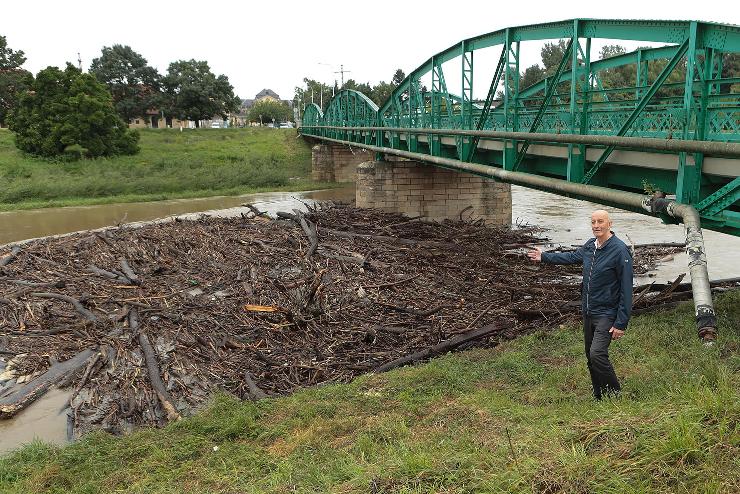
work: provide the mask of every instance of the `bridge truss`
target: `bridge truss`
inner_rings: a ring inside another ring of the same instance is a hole
[[[359,91],[341,90],[330,102],[325,115],[317,105],[306,107],[300,131],[303,135],[419,159],[480,174],[483,168],[463,164],[483,165],[510,172],[521,172],[578,184],[639,193],[661,191],[698,211],[703,227],[740,236],[740,26],[690,21],[661,21],[576,19],[559,22],[508,28],[461,41],[425,61],[407,76],[380,108]],[[558,66],[545,78],[527,87],[520,87],[521,43],[542,40],[564,40],[566,48]],[[592,41],[596,39],[626,40],[662,45],[591,61]],[[491,48],[499,55],[493,71],[484,64],[485,74],[474,74],[475,53]],[[489,81],[485,99],[473,99],[473,83],[483,78]],[[449,77],[458,77],[459,95],[448,90]],[[639,208],[605,199],[603,203],[643,212]],[[592,199],[569,188],[563,195]],[[630,84],[614,85],[615,73]]]

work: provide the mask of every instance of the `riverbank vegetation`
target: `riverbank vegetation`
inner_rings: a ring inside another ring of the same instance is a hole
[[[287,397],[244,402],[220,395],[203,414],[171,424],[163,430],[147,429],[119,438],[96,432],[63,449],[36,443],[0,459],[0,491],[10,493],[76,493],[99,492],[156,493],[267,493],[306,492],[349,493],[508,492],[567,493],[698,492],[728,493],[740,490],[740,352],[740,292],[718,294],[716,301],[721,335],[715,347],[703,347],[696,338],[690,302],[674,310],[634,317],[627,336],[612,347],[613,359],[624,384],[624,394],[618,399],[594,402],[590,395],[580,327],[574,324],[525,336],[492,349],[476,349],[435,359],[427,364],[359,378],[350,383],[306,389]]]
[[[12,132],[0,131],[0,177],[4,181],[0,193],[0,210],[8,210],[70,205],[159,200],[175,198],[227,195],[273,190],[307,190],[328,186],[311,182],[311,147],[291,129],[248,128],[244,129],[187,129],[181,132],[176,129],[141,130],[140,154],[110,158],[84,159],[71,162],[49,160],[29,156],[15,149]]]

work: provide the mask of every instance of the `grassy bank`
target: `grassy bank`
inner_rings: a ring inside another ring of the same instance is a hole
[[[0,131],[0,177],[4,181],[0,192],[0,210],[24,209],[37,207],[135,201],[237,194],[270,190],[306,190],[321,187],[310,181],[310,146],[297,136],[294,129],[253,129],[205,129],[180,131],[175,129],[141,130],[141,151],[138,155],[65,162],[55,162],[25,155],[15,148],[12,133],[6,130]]]
[[[162,431],[146,430],[120,439],[98,433],[64,449],[34,444],[0,460],[0,492],[264,493],[310,492],[355,493],[456,493],[521,492],[572,493],[693,492],[740,492],[740,292],[718,296],[717,305],[722,336],[715,348],[702,348],[694,335],[692,307],[687,303],[675,311],[634,318],[627,337],[613,346],[612,354],[626,393],[619,399],[596,403],[590,398],[579,327],[573,326],[525,337],[490,350],[475,350],[445,356],[425,365],[358,379],[352,383],[307,390],[286,398],[244,404],[222,396],[203,414],[172,425]]]

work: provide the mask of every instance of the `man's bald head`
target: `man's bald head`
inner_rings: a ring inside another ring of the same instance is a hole
[[[608,211],[604,210],[595,210],[591,216],[591,225],[593,234],[598,240],[600,244],[607,240],[611,235],[611,229],[612,223]]]
[[[601,209],[599,210],[595,210],[592,214],[592,219],[595,218],[602,218],[609,222],[611,225],[611,220],[608,211]]]

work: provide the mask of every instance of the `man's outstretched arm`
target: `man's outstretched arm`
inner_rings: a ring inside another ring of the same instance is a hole
[[[536,262],[542,261],[543,262],[555,264],[578,264],[583,262],[584,248],[582,245],[580,248],[572,252],[555,253],[549,252],[543,252],[540,248],[536,247],[528,252],[528,257],[532,260]]]

